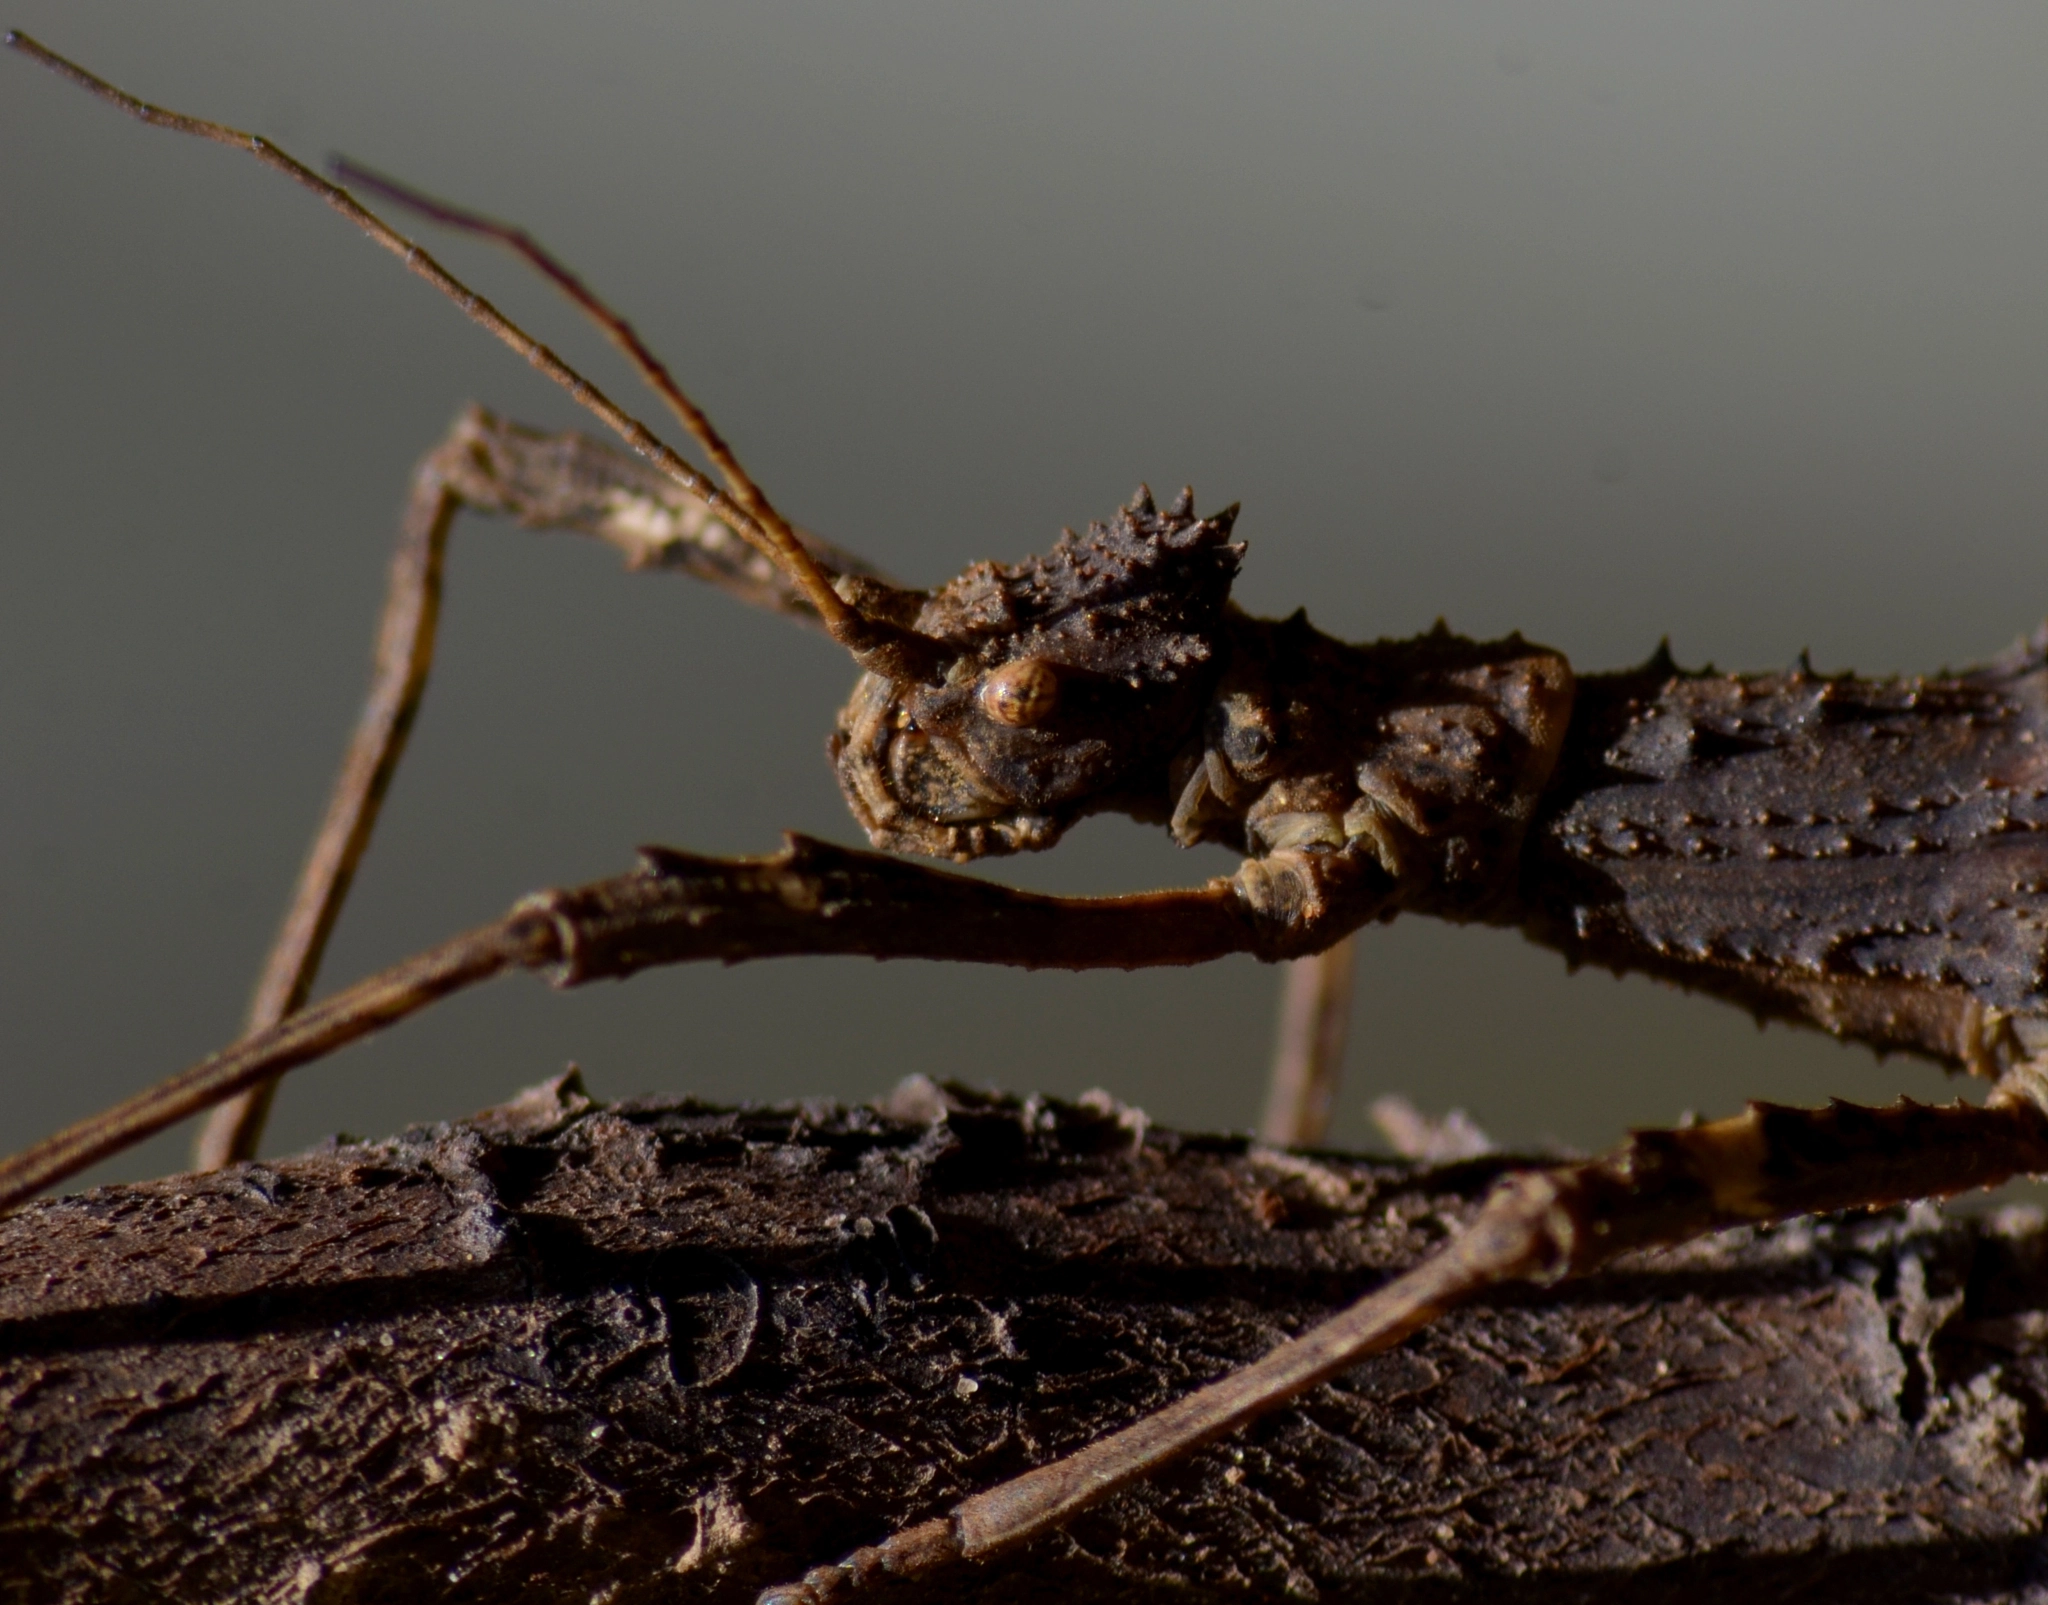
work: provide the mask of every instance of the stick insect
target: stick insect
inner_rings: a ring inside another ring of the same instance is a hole
[[[1635,1138],[1607,1158],[1511,1174],[1438,1255],[1255,1363],[1073,1455],[926,1518],[762,1598],[814,1605],[1000,1554],[1503,1283],[1586,1275],[1625,1253],[1792,1215],[1945,1195],[2047,1170],[2047,773],[2048,635],[1963,674],[1896,682],[1795,671],[1750,677],[1685,672],[1662,653],[1632,670],[1580,676],[1560,654],[1517,638],[1478,643],[1441,630],[1409,640],[1349,646],[1294,617],[1258,621],[1232,608],[1232,516],[1141,494],[1106,523],[1017,565],[979,564],[936,592],[905,591],[793,531],[659,364],[574,281],[556,280],[605,324],[719,468],[721,488],[354,199],[255,137],[139,103],[18,35],[12,45],[143,120],[247,149],[338,209],[616,430],[654,469],[578,440],[545,439],[475,412],[423,470],[380,653],[389,693],[373,701],[311,880],[244,1040],[167,1082],[0,1165],[0,1207],[16,1203],[113,1149],[508,968],[535,968],[568,985],[666,963],[826,951],[1084,967],[1194,963],[1236,951],[1282,960],[1321,953],[1364,924],[1410,911],[1513,927],[1574,959],[1653,975],[1872,1046],[1920,1055],[1990,1083],[1984,1105],[1778,1108]],[[1246,851],[1238,873],[1203,886],[1110,899],[1047,898],[805,839],[763,859],[712,859],[658,849],[626,876],[524,899],[507,916],[310,1006],[309,973],[402,735],[430,641],[441,535],[463,500],[605,531],[702,564],[720,584],[822,625],[863,671],[833,742],[846,799],[877,847],[962,859],[1048,847],[1083,814],[1105,808]],[[247,1103],[215,1157],[240,1152],[260,1117]],[[353,186],[433,210],[359,174]]]

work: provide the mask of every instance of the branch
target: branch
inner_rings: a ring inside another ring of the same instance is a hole
[[[33,1205],[0,1224],[0,1397],[6,1401],[0,1575],[20,1599],[750,1600],[754,1591],[1125,1422],[1261,1350],[1440,1243],[1502,1166],[1496,1159],[1427,1170],[1157,1132],[1106,1099],[1024,1103],[907,1083],[886,1113],[821,1106],[731,1112],[685,1103],[594,1105],[570,1076],[463,1125]],[[2048,1233],[2030,1213],[1948,1221],[1923,1210],[1726,1237],[1558,1291],[1480,1304],[1004,1562],[891,1598],[1040,1600],[1497,1599],[1674,1600],[1803,1594],[1871,1600],[2002,1598],[2041,1553],[2039,1428],[2048,1398]]]

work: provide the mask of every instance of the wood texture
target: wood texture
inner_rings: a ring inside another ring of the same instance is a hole
[[[0,1598],[15,1600],[734,1600],[1052,1455],[1246,1358],[1444,1240],[1503,1161],[1421,1169],[1162,1133],[1110,1102],[1009,1101],[911,1083],[882,1111],[822,1105],[732,1112],[682,1102],[596,1106],[567,1078],[463,1125],[34,1205],[0,1225],[0,1398],[6,1404]],[[2031,1211],[1948,1220],[1925,1208],[1724,1237],[1555,1292],[1498,1299],[1462,1314],[998,1567],[960,1573],[914,1597],[1001,1600],[1683,1600],[1707,1597],[2022,1600],[2048,1586],[2041,1507],[2048,1399],[2048,1234]]]

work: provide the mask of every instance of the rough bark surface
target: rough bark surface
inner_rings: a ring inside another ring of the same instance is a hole
[[[301,1157],[41,1203],[0,1224],[0,1597],[10,1601],[735,1600],[1131,1419],[1366,1290],[1453,1231],[1503,1161],[1423,1169],[1158,1132],[1110,1102],[1009,1101],[911,1085],[884,1111],[824,1105],[731,1111],[687,1103],[593,1104],[569,1078],[477,1119]],[[1568,1601],[2048,1599],[2042,1503],[2048,1448],[2048,1233],[2030,1212],[1948,1221],[1929,1209],[1726,1237],[1566,1288],[1503,1296],[1452,1319],[1012,1558],[891,1599]]]

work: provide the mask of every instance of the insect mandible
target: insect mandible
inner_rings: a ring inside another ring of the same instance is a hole
[[[906,844],[980,851],[1043,843],[1108,789],[1136,813],[1164,817],[1185,837],[1247,828],[1261,853],[1231,888],[1168,901],[1187,931],[1145,938],[1180,959],[1236,944],[1278,955],[1402,907],[1515,922],[1578,954],[1709,986],[1758,1005],[2005,1076],[2011,1096],[1987,1113],[1904,1114],[1825,1136],[1845,1153],[1877,1160],[1878,1174],[1771,1175],[1798,1146],[1767,1120],[1709,1127],[1638,1153],[1631,1170],[1572,1172],[1563,1203],[1537,1185],[1503,1194],[1493,1261],[1440,1269],[1370,1312],[1373,1344],[1497,1276],[1594,1264],[1621,1242],[1684,1235],[1726,1219],[1948,1189],[2031,1164],[2027,959],[2000,944],[2024,926],[2035,659],[2022,653],[1976,679],[1911,689],[1792,675],[1741,683],[1685,679],[1659,662],[1578,688],[1557,656],[1518,642],[1477,645],[1444,635],[1359,653],[1319,638],[1305,623],[1258,626],[1220,612],[1234,555],[1219,523],[1179,505],[1137,505],[1047,569],[976,578],[915,616],[886,596],[845,634],[890,686],[870,682],[842,729],[842,771],[864,823]],[[1881,884],[1898,906],[1878,914],[1829,912],[1810,887],[1782,927],[1739,871],[1746,859],[1842,870],[1948,854],[1997,876],[1996,890],[1902,873]],[[1087,657],[1092,599],[1066,612],[1090,564],[1166,571],[1164,584],[1127,593],[1143,618],[1136,656]],[[646,885],[538,911],[609,965],[645,957]],[[1050,771],[991,746],[1079,709],[1086,751]],[[809,1585],[815,1594],[945,1546],[929,1530]],[[1168,714],[1203,709],[1200,737],[1137,743],[1132,769],[1106,768],[1121,732],[1176,728]],[[951,1542],[983,1552],[1021,1532],[1013,1509],[1027,1496],[1008,1492],[996,1537],[976,1536],[998,1506],[978,1502]],[[1557,900],[1527,899],[1532,824],[1563,856],[1542,873]],[[1639,790],[1618,800],[1584,772],[1595,749],[1571,746],[1603,719],[1599,761]],[[1669,1160],[1667,1214],[1644,1213],[1644,1152]],[[1854,755],[1895,746],[1933,763],[1884,769],[1899,795],[1876,795],[1877,760]],[[1023,597],[1047,599],[1026,652],[1002,609]],[[956,741],[976,760],[938,764],[910,755],[915,737]],[[1326,762],[1290,767],[1290,756],[1345,750],[1348,780]],[[839,860],[804,858],[776,876],[842,872]],[[888,894],[938,883],[875,870]],[[1367,687],[1347,706],[1298,688]],[[1827,939],[1849,938],[1849,969],[1831,970]],[[1724,885],[1736,913],[1695,918]],[[1852,795],[1862,812],[1838,818],[1819,805]],[[1599,896],[1566,887],[1574,873],[1601,876]],[[1021,766],[993,798],[990,767]],[[1989,1136],[1955,1153],[1939,1137]]]

